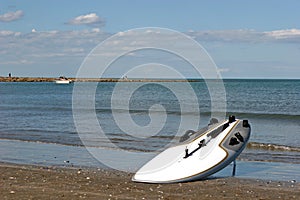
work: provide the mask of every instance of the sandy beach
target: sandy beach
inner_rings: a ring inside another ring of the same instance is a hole
[[[245,199],[299,199],[300,195],[300,184],[293,181],[289,182],[267,181],[252,179],[242,179],[229,177],[184,183],[170,184],[150,184],[136,183],[131,181],[132,174],[122,172],[99,169],[83,169],[77,168],[45,167],[8,164],[2,163],[0,166],[1,173],[0,184],[0,189],[1,199]]]

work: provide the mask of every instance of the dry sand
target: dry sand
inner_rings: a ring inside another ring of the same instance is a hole
[[[136,183],[131,181],[132,174],[114,171],[99,169],[90,169],[45,167],[5,164],[0,164],[1,175],[0,182],[0,199],[96,199],[244,199],[300,199],[300,184],[293,181],[289,182],[267,181],[247,179],[231,178],[222,178],[184,183],[170,184],[150,184]]]

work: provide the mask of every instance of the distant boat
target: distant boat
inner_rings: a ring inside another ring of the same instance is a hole
[[[69,79],[63,76],[60,76],[58,80],[55,80],[55,83],[58,84],[68,84],[72,83],[72,80]]]

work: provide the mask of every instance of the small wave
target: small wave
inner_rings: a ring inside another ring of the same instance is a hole
[[[300,152],[300,147],[295,147],[283,145],[273,144],[268,143],[264,143],[250,142],[249,144],[248,142],[247,148],[252,149],[260,149],[272,151],[285,151],[296,152]]]
[[[14,110],[18,111],[22,110],[23,111],[46,111],[44,110],[51,111],[60,111],[58,112],[67,111],[72,111],[72,109],[71,105],[67,107],[61,106],[62,107],[56,106],[50,106],[52,105],[46,106],[10,106],[4,105],[6,106],[0,106],[0,109],[3,111],[14,111]]]
[[[134,115],[135,114],[144,114],[148,115],[150,110],[148,109],[133,109],[127,110],[129,109],[116,108],[110,109],[112,108],[97,108],[96,111],[98,113],[110,113],[113,111],[116,113],[129,113]],[[188,112],[183,112],[180,110],[170,109],[166,109],[166,111],[156,110],[151,110],[151,113],[163,114],[178,115],[197,115],[200,113],[192,111]],[[204,115],[208,115],[212,113],[208,112],[201,112],[200,114]],[[87,109],[84,111],[93,111],[91,110],[87,110]]]
[[[269,119],[296,120],[300,120],[300,115],[297,113],[269,113],[241,111],[227,110],[227,114],[233,114],[241,118],[256,118]],[[110,113],[113,111],[117,113],[126,113],[128,112],[132,114],[148,114],[150,109],[144,108],[132,108],[128,110],[127,108],[112,108],[108,106],[106,107],[97,107],[96,105],[96,109],[89,109],[84,107],[80,107],[76,108],[77,111],[84,112],[93,112],[96,110],[97,113]],[[0,106],[1,110],[4,111],[20,110],[20,109],[28,111],[42,111],[46,110],[54,112],[70,112],[74,110],[71,105],[66,107],[60,106],[45,106],[23,107]],[[166,113],[172,115],[198,115],[198,112],[192,111],[186,111],[182,112],[182,111],[175,108],[166,108],[166,111],[156,110],[151,110],[151,112],[160,113]],[[209,116],[212,114],[211,111],[208,111],[209,108],[204,108],[200,107],[201,112],[200,114],[204,116]],[[224,113],[221,111],[214,111],[214,113]]]
[[[143,148],[125,147],[115,147],[104,145],[106,144],[100,145],[96,145],[91,144],[87,145],[83,144],[74,144],[55,142],[43,141],[35,140],[37,141],[31,140],[16,139],[4,138],[0,138],[0,141],[15,142],[33,143],[38,144],[53,145],[66,146],[82,148],[97,148],[109,150],[120,150],[120,149],[132,152],[157,152],[157,149],[145,149],[142,147]]]
[[[289,119],[298,120],[300,119],[300,115],[291,113],[268,113],[250,112],[236,112],[228,110],[227,113],[233,114],[239,117],[240,118],[255,118],[272,119],[286,119],[291,120]]]
[[[68,146],[81,147],[85,147],[84,146],[83,144],[73,144],[69,143],[57,142],[46,141],[36,140],[28,140],[24,139],[10,138],[0,138],[0,141],[12,141],[23,142],[30,143],[45,144],[61,145]]]
[[[296,113],[270,113],[250,112],[237,112],[229,110],[227,110],[228,116],[229,114],[233,114],[239,117],[239,118],[243,118],[272,119],[293,120],[300,120],[300,115]],[[113,111],[117,113],[126,113],[128,112],[132,114],[147,114],[149,113],[149,109],[141,108],[136,108],[132,109],[132,108],[129,110],[125,108],[124,109],[120,108],[113,108],[113,109],[109,107],[104,107],[100,108],[96,108],[96,112],[99,113],[110,113]],[[173,115],[198,115],[199,113],[199,112],[191,111],[186,111],[182,112],[181,110],[167,108],[166,111],[157,110],[153,110],[150,112],[161,113],[165,113]],[[210,116],[212,113],[209,111],[203,110],[200,113],[202,116]],[[215,114],[221,114],[224,112],[220,111],[214,111]],[[85,110],[87,111],[92,111],[90,110]]]
[[[251,142],[247,144],[247,149],[253,149],[267,151],[295,152],[299,153],[300,151],[300,147],[296,147],[283,145],[266,143]],[[5,141],[5,140],[10,141],[16,141],[32,143],[49,144],[72,146],[84,147],[85,145],[80,142],[61,142],[56,141],[54,142],[43,140],[28,140],[20,138],[8,138],[2,137],[0,140]],[[121,148],[124,148],[128,150],[138,150],[143,152],[146,151],[152,150],[151,145],[146,147],[145,146],[141,148],[142,147],[135,148],[134,144],[130,144],[132,145],[126,145]],[[140,142],[138,141],[133,141],[128,139],[120,138],[112,138],[112,141],[117,143],[121,142],[122,143],[126,142],[128,144],[132,142],[137,144]],[[91,147],[101,147],[105,148],[107,145],[103,144],[105,143],[99,144],[89,143],[88,146]],[[174,139],[174,138],[167,136],[163,136],[164,137],[169,139]],[[154,146],[156,144],[152,143],[153,147]],[[162,137],[162,136],[157,137],[159,138]],[[173,141],[172,144],[174,144]]]

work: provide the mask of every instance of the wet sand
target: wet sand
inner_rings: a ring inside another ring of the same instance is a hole
[[[136,183],[131,181],[132,174],[110,170],[96,169],[88,169],[56,167],[45,167],[22,165],[15,165],[2,163],[0,166],[0,193],[1,199],[244,199],[300,199],[300,184],[294,181],[286,182],[255,180],[257,179],[224,178],[212,179],[185,183],[169,184],[150,184]]]

